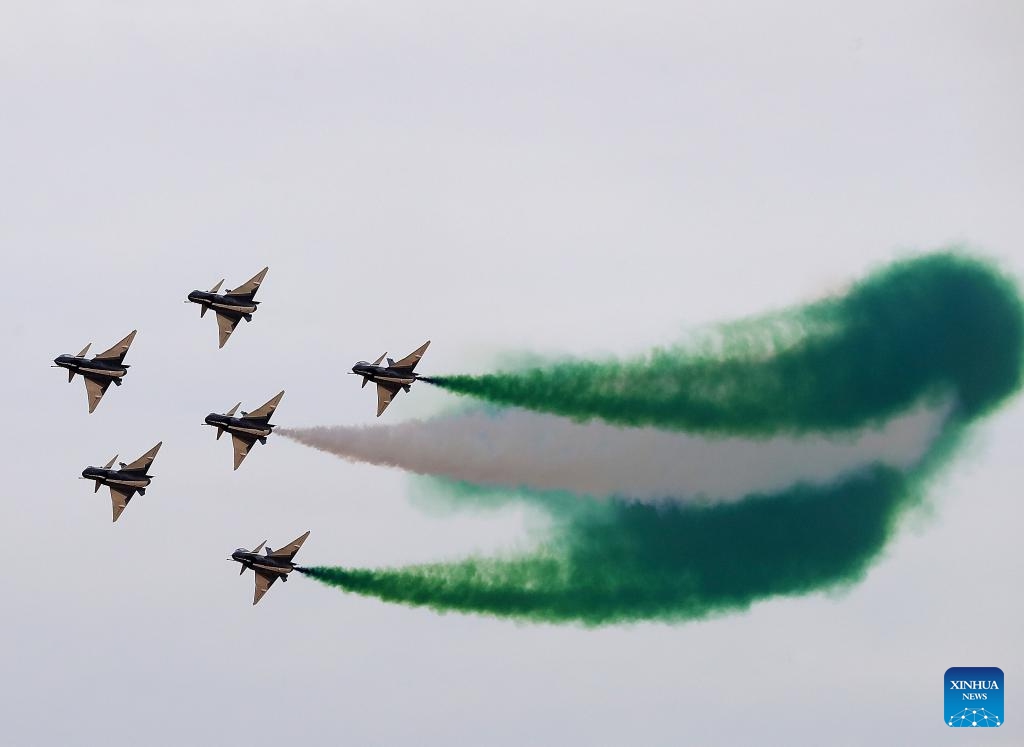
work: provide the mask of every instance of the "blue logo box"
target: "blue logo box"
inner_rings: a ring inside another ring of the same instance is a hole
[[[948,727],[965,728],[1000,727],[1004,721],[1004,675],[1001,669],[994,667],[951,667],[945,673],[944,680],[944,719]]]

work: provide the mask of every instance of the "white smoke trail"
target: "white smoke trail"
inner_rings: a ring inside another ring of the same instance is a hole
[[[486,485],[569,492],[592,497],[615,496],[643,501],[731,501],[755,493],[772,493],[799,483],[822,485],[869,465],[880,463],[905,470],[918,462],[939,434],[953,407],[949,400],[921,405],[877,427],[824,435],[765,439],[717,438],[646,428],[617,427],[598,421],[580,423],[552,415],[513,409],[494,413],[480,411],[386,426],[344,426],[278,429],[278,433],[310,446],[347,459],[397,467],[412,472]]]

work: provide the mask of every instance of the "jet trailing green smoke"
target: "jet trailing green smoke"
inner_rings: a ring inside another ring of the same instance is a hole
[[[806,335],[765,355],[738,354],[734,343],[725,345],[719,355],[694,356],[680,350],[657,352],[644,361],[560,364],[524,372],[444,379],[442,385],[495,401],[547,410],[578,418],[729,434],[767,434],[780,431],[823,432],[886,419],[932,397],[953,395],[958,405],[923,459],[908,469],[876,464],[819,485],[799,484],[778,492],[757,491],[736,502],[655,504],[537,492],[520,497],[545,507],[552,516],[553,531],[534,553],[378,570],[323,567],[303,569],[310,576],[352,592],[440,611],[473,612],[540,622],[574,622],[590,625],[646,620],[681,621],[745,609],[756,600],[843,587],[859,580],[896,530],[900,515],[921,502],[929,479],[949,458],[968,425],[1020,388],[1024,355],[1024,310],[1013,283],[984,262],[946,253],[900,262],[856,285],[846,296],[798,311]],[[471,504],[487,499],[488,489],[462,483],[448,485],[453,498]],[[761,342],[755,325],[745,325],[744,333],[760,351],[773,347],[778,327],[766,320]]]
[[[724,341],[716,353],[682,348],[659,349],[637,360],[573,361],[495,374],[433,377],[429,381],[448,390],[501,404],[549,412],[581,420],[598,418],[617,424],[736,435],[847,429],[891,416],[929,395],[953,392],[968,419],[986,412],[1020,384],[1022,324],[1020,301],[1013,283],[986,263],[954,253],[940,253],[896,263],[860,282],[841,298],[823,301],[775,318],[794,322],[801,332],[795,339],[780,339],[772,319],[720,329]]]

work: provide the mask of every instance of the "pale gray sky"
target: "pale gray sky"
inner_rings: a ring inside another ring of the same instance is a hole
[[[276,421],[284,425],[371,423],[374,398],[343,374],[355,359],[405,353],[433,338],[424,372],[484,371],[502,351],[631,352],[678,338],[686,328],[819,297],[904,251],[967,241],[1024,278],[1023,8],[1018,2],[789,3],[769,9],[750,3],[254,3],[0,3],[0,244],[3,248],[4,490],[0,513],[8,562],[0,619],[0,742],[21,745],[296,743],[308,744],[965,744],[943,726],[940,679],[948,666],[1000,665],[1008,678],[1006,723],[987,743],[1021,743],[1024,606],[1014,592],[1024,571],[1019,444],[1024,442],[1024,404],[1018,400],[979,427],[967,453],[931,489],[931,515],[915,517],[862,584],[847,593],[762,602],[747,614],[680,626],[650,624],[585,631],[386,606],[296,578],[251,608],[252,582],[223,561],[233,547],[313,532],[298,558],[306,563],[380,565],[449,558],[527,542],[522,511],[432,517],[409,505],[404,473],[344,462],[276,437],[232,473],[230,447],[201,425],[205,413],[287,392]],[[111,344],[136,327],[129,379],[88,416],[83,385],[46,366],[58,353]],[[181,302],[190,289],[245,280],[268,263],[259,315],[217,351],[215,323]],[[76,478],[85,465],[138,455],[163,438],[153,487],[111,525],[109,499]],[[387,410],[388,422],[438,412],[452,399],[422,386]]]

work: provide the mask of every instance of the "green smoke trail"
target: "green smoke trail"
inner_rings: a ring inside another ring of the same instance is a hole
[[[907,472],[879,465],[823,487],[802,485],[773,495],[755,494],[735,503],[653,505],[618,501],[582,501],[569,496],[530,494],[525,498],[551,512],[554,532],[532,555],[473,559],[392,569],[311,568],[304,571],[328,585],[394,602],[542,622],[575,622],[592,625],[643,620],[688,620],[745,609],[758,600],[844,587],[859,580],[897,530],[900,516],[921,503],[930,478],[948,461],[971,423],[1015,393],[1021,384],[1024,343],[1023,307],[1012,283],[983,262],[944,253],[897,264],[855,287],[845,298],[807,308],[806,337],[768,357],[736,356],[734,340],[729,356],[697,358],[678,351],[660,352],[647,361],[627,364],[564,364],[522,373],[472,379],[495,401],[507,400],[577,416],[633,422],[628,404],[637,405],[642,422],[726,432],[766,433],[777,429],[809,430],[851,425],[893,414],[932,394],[955,391],[960,406],[922,463]],[[660,393],[663,412],[629,381],[637,373],[675,383]],[[479,503],[486,493],[472,486],[455,485],[451,492]],[[583,384],[577,397],[568,385],[573,380]]]
[[[1021,341],[1024,336],[1024,316],[1015,284],[986,262],[953,253],[939,253],[895,263],[854,286],[845,296],[753,322],[720,329],[725,343],[717,353],[677,348],[659,349],[640,360],[593,362],[573,361],[503,373],[433,377],[429,381],[454,392],[478,397],[494,403],[530,408],[584,420],[594,418],[627,425],[747,435],[848,428],[892,416],[928,396],[953,391],[968,418],[985,413],[1021,382]],[[779,334],[781,317],[795,323],[802,332],[795,341]]]
[[[746,608],[756,600],[776,595],[795,594],[858,581],[891,534],[900,511],[918,500],[914,480],[893,469],[879,467],[826,489],[798,488],[773,496],[753,496],[741,503],[691,506],[610,502],[591,506],[559,527],[550,541],[531,556],[515,558],[472,558],[457,562],[378,570],[316,567],[305,571],[325,583],[392,602],[546,622],[575,621],[590,625],[647,619],[684,620]]]

